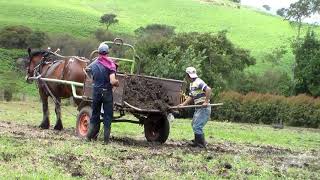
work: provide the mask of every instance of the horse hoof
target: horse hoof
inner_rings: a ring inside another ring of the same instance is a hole
[[[63,128],[62,124],[57,124],[54,126],[54,130],[60,130],[58,131],[63,130]]]
[[[46,123],[43,123],[39,125],[39,128],[44,129],[49,129],[50,125]]]

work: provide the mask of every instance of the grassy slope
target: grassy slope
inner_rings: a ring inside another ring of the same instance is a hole
[[[6,89],[10,89],[14,92],[18,91],[20,92],[27,93],[31,95],[33,95],[37,94],[36,86],[27,84],[24,79],[25,74],[22,72],[18,72],[18,68],[16,67],[15,66],[15,62],[18,58],[26,56],[26,52],[23,50],[10,50],[2,49],[0,48],[0,78],[0,90]],[[12,89],[12,87],[14,87],[17,89]]]
[[[5,25],[20,24],[31,26],[33,28],[56,33],[66,32],[78,36],[89,36],[94,30],[100,26],[98,21],[100,16],[104,13],[114,13],[118,15],[120,23],[111,29],[120,32],[131,33],[138,27],[153,23],[162,23],[176,26],[178,32],[198,31],[201,32],[215,32],[221,30],[228,30],[231,39],[241,47],[247,48],[252,50],[254,56],[260,60],[263,54],[273,48],[288,42],[288,38],[294,37],[295,30],[286,22],[277,17],[267,15],[245,8],[237,9],[232,7],[218,6],[209,3],[202,3],[197,0],[146,0],[142,1],[130,0],[84,0],[80,1],[76,0],[54,0],[50,1],[38,0],[12,0],[10,1],[0,0],[1,11],[0,14],[0,27]],[[282,68],[289,70],[292,59],[291,52],[286,57]],[[259,71],[264,69],[266,64],[260,62],[255,68]]]
[[[37,179],[44,178],[48,179],[57,178],[70,179],[71,175],[80,172],[87,178],[97,177],[104,178],[111,176],[115,178],[143,178],[170,179],[174,178],[185,179],[191,179],[195,177],[206,179],[219,178],[249,179],[300,178],[316,178],[320,172],[319,156],[320,137],[319,130],[287,128],[283,130],[275,130],[266,126],[209,122],[205,129],[210,148],[206,151],[200,151],[188,148],[184,143],[186,139],[192,139],[192,132],[189,120],[177,120],[172,123],[169,141],[164,145],[154,145],[146,143],[143,137],[143,128],[137,125],[125,123],[112,124],[112,134],[115,138],[110,145],[104,146],[99,142],[88,143],[74,137],[71,128],[75,126],[75,120],[63,108],[63,122],[68,131],[60,133],[49,130],[42,131],[31,129],[40,122],[41,116],[40,104],[35,102],[27,103],[21,102],[17,103],[0,103],[0,124],[4,121],[12,122],[11,127],[17,122],[18,127],[2,129],[0,133],[0,176],[11,179],[17,177]],[[223,168],[225,163],[229,163],[233,166],[230,170]],[[74,107],[65,107],[70,111],[76,113]],[[27,124],[30,126],[21,126],[19,130],[19,124]],[[304,166],[304,162],[309,164]]]

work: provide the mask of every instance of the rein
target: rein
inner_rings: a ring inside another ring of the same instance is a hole
[[[59,104],[60,106],[60,102],[57,101],[57,99],[52,92],[45,81],[41,81],[41,79],[40,79],[43,67],[43,65],[51,64],[52,65],[60,61],[46,61],[46,57],[42,57],[42,58],[38,65],[37,64],[33,70],[34,74],[33,76],[36,77],[40,77],[38,78],[37,79],[37,84],[39,89],[40,87],[40,82],[44,84],[45,89],[49,95],[50,95],[53,100],[55,104]],[[49,66],[47,70],[50,68]],[[63,71],[62,73],[64,73]]]
[[[34,77],[41,75],[41,70],[42,72],[43,65],[52,64],[56,63],[54,62],[52,62],[44,60],[44,56],[41,61],[40,60],[39,64],[34,67],[33,71]]]
[[[53,60],[47,59],[48,54],[43,56],[42,57],[42,58],[38,64],[33,68],[33,78],[34,76],[37,80],[37,84],[38,88],[44,88],[45,93],[49,94],[55,104],[61,106],[61,102],[57,100],[57,99],[52,92],[49,87],[46,81],[42,80],[41,79],[41,75],[43,68],[44,64],[45,65],[51,64],[50,65],[47,70],[48,71],[50,67],[54,64],[66,60]],[[48,52],[51,54],[61,58],[67,58],[69,57],[62,56],[58,54],[53,52]],[[69,58],[74,58],[80,61],[88,63],[90,61],[87,61],[83,60],[78,57],[70,56]],[[76,116],[75,114],[65,109],[68,113],[74,116]],[[65,71],[65,65],[64,66],[62,74],[63,75]],[[42,85],[39,83],[42,83],[44,87],[39,86]]]

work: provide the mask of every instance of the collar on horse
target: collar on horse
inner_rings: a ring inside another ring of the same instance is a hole
[[[39,63],[35,66],[34,71],[34,77],[38,77],[40,77],[42,73],[43,67],[45,65],[46,65],[50,64],[47,70],[48,71],[51,66],[56,63],[61,62],[58,60],[55,61],[51,59],[48,59],[48,57],[50,54],[50,52],[49,52],[45,54],[44,55]],[[38,78],[37,81],[38,88],[40,88],[40,81],[44,86],[45,92],[52,98],[55,104],[60,104],[57,100],[56,98],[48,86],[48,85],[45,81],[41,81],[41,80],[42,79]],[[53,53],[52,55],[54,55]]]
[[[42,57],[41,61],[35,66],[33,70],[34,74],[34,76],[36,76],[40,75],[44,65],[51,64],[51,65],[55,63],[56,62],[48,61],[46,57]]]
[[[45,51],[42,56],[42,58],[36,66],[34,67],[33,72],[34,72],[33,76],[36,77],[42,74],[43,73],[42,71],[44,66],[49,64],[50,65],[48,69],[54,64],[61,61],[62,60],[56,60],[57,56],[56,54],[51,52]]]

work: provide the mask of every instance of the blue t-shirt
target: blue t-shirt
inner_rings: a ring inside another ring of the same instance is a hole
[[[96,88],[103,88],[108,90],[112,90],[112,86],[110,82],[110,74],[116,73],[115,72],[107,68],[100,63],[96,60],[90,65],[92,77],[93,77],[93,87]]]

